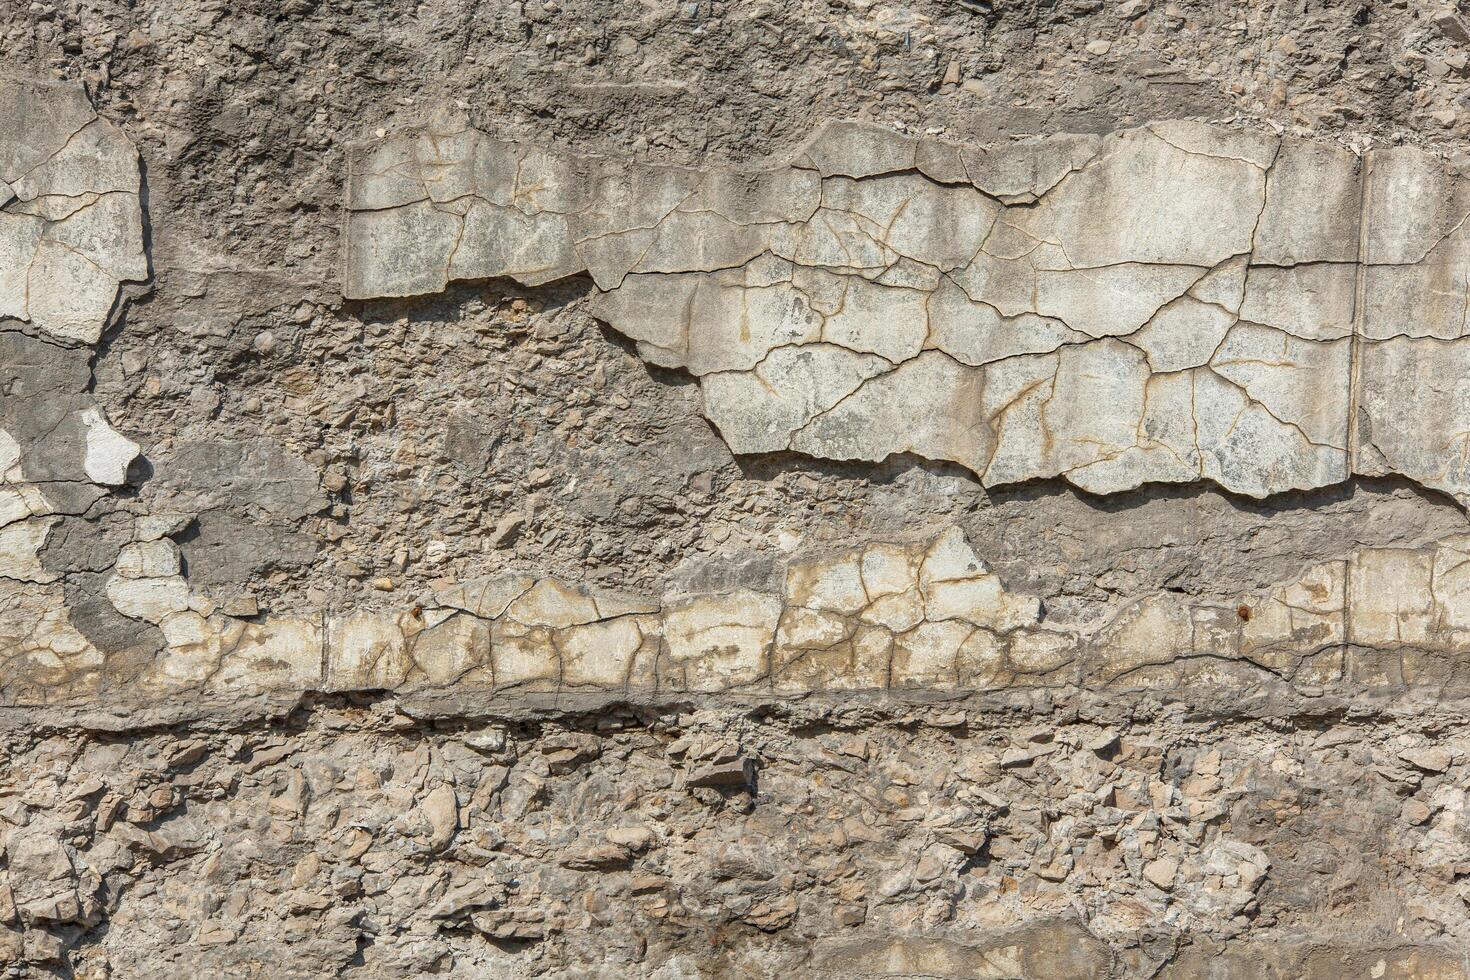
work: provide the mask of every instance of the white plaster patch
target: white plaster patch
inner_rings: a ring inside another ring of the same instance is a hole
[[[84,461],[84,468],[88,477],[97,483],[109,486],[119,486],[126,483],[128,467],[140,452],[140,446],[114,430],[107,422],[98,408],[92,406],[80,414],[86,429],[86,445]]]

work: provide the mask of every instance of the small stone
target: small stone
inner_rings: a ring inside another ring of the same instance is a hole
[[[238,935],[238,930],[218,923],[205,923],[200,929],[194,938],[195,944],[201,946],[210,946],[234,942]]]
[[[1345,726],[1339,726],[1328,730],[1319,735],[1314,743],[1316,748],[1329,748],[1349,744],[1360,737],[1359,733]]]
[[[1108,756],[1116,752],[1120,744],[1120,739],[1118,733],[1105,731],[1087,740],[1083,747],[1099,756]]]
[[[448,845],[458,831],[459,826],[457,798],[452,787],[446,784],[441,784],[426,795],[420,802],[420,807],[431,828],[430,845],[432,849],[439,850]]]
[[[1419,769],[1432,773],[1442,773],[1450,768],[1453,758],[1452,753],[1446,749],[1432,746],[1407,749],[1399,753],[1400,758]]]
[[[255,336],[252,342],[252,345],[256,351],[262,354],[268,354],[276,347],[276,341],[273,334],[269,331],[262,331]]]
[[[1058,746],[1053,744],[1027,747],[1019,747],[1006,750],[1001,757],[1000,764],[1003,769],[1026,767],[1038,759],[1057,751]]]
[[[973,831],[956,828],[943,828],[935,831],[935,839],[955,848],[963,853],[971,855],[978,853],[983,849],[987,840],[987,835],[982,831]]]
[[[1092,41],[1087,44],[1085,49],[1088,54],[1096,56],[1106,55],[1111,49],[1112,45],[1110,41],[1100,39]]]
[[[1433,16],[1432,23],[1445,37],[1460,43],[1470,43],[1470,26],[1458,12],[1452,8],[1445,8]]]
[[[1036,874],[1047,881],[1060,882],[1066,880],[1072,870],[1074,862],[1070,855],[1064,855],[1058,859],[1043,865],[1039,865],[1034,868]]]
[[[291,744],[265,748],[251,753],[249,760],[243,764],[243,768],[246,773],[254,773],[278,762],[296,751],[296,746]]]
[[[394,590],[394,580],[390,577],[383,576],[371,579],[369,583],[372,588],[379,591],[387,592]]]
[[[745,922],[763,931],[772,932],[786,927],[794,920],[799,907],[796,897],[790,893],[780,897],[757,903],[743,918]]]
[[[133,460],[139,455],[141,448],[137,443],[123,436],[110,426],[98,408],[92,407],[81,412],[81,420],[85,428],[85,445],[84,468],[88,478],[102,485],[119,486],[126,483],[128,470]]]
[[[1422,801],[1417,799],[1410,799],[1405,804],[1402,811],[1402,815],[1405,821],[1416,826],[1424,823],[1433,815],[1430,807]]]
[[[549,751],[545,753],[549,773],[559,775],[573,770],[582,762],[588,759],[574,749],[567,748]]]
[[[493,547],[500,548],[514,543],[524,525],[524,518],[518,514],[508,514],[501,517],[488,537],[489,542]]]
[[[688,776],[687,785],[691,787],[724,787],[748,785],[754,780],[754,762],[748,758],[741,758],[733,761],[711,763],[698,767]]]
[[[1142,871],[1145,878],[1157,887],[1166,891],[1171,890],[1178,871],[1179,862],[1175,859],[1166,857],[1155,859],[1144,864]]]
[[[259,606],[257,600],[250,596],[240,596],[228,600],[220,606],[220,611],[225,615],[238,618],[246,618],[253,617],[259,614]]]
[[[741,753],[738,743],[730,738],[717,741],[705,742],[693,756],[702,760],[719,764],[735,762],[740,759]]]
[[[142,542],[155,541],[165,537],[171,537],[183,531],[192,521],[192,517],[184,514],[156,512],[138,518],[134,526],[136,539]]]
[[[641,826],[611,828],[606,834],[606,838],[609,843],[637,852],[646,849],[652,841],[653,833],[648,827]]]
[[[480,731],[472,732],[465,735],[463,740],[466,745],[478,752],[491,755],[499,753],[505,750],[507,744],[506,733],[504,729],[496,728],[490,728]]]
[[[632,856],[629,848],[609,843],[573,850],[560,859],[560,863],[569,869],[590,871],[609,870],[625,866],[630,863]]]
[[[601,753],[601,743],[596,737],[568,732],[547,737],[542,744],[542,751],[550,773],[558,775],[570,772],[582,764],[599,757]]]
[[[634,873],[631,882],[631,890],[633,894],[648,894],[658,892],[668,887],[668,879],[660,875],[644,872]]]

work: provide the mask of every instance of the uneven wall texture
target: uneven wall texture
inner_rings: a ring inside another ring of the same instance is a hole
[[[1124,978],[1470,980],[1470,27],[1470,13],[1420,0],[917,0],[433,3],[0,0],[0,961],[7,977]]]

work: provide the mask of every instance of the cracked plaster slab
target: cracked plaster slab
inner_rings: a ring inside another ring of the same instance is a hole
[[[1338,147],[1175,120],[1101,136],[1061,136],[967,147],[857,124],[828,124],[784,166],[749,173],[656,167],[502,142],[443,115],[423,130],[399,134],[356,151],[349,171],[343,277],[348,298],[431,294],[455,280],[507,276],[530,285],[585,272],[595,281],[594,314],[634,340],[645,360],[699,377],[706,413],[735,453],[792,450],[820,458],[872,460],[903,452],[964,464],[990,486],[1060,476],[1089,491],[1108,494],[1153,482],[1209,481],[1252,497],[1337,484],[1352,475],[1396,473],[1470,500],[1470,465],[1459,385],[1470,336],[1470,186],[1418,149],[1375,150],[1361,158]]]
[[[123,131],[95,114],[80,84],[0,77],[0,317],[31,323],[53,337],[94,345],[108,323],[122,283],[147,280],[138,154]]]

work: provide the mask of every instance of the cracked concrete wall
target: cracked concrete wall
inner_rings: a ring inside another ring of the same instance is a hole
[[[0,961],[13,976],[1283,977],[1467,978],[1464,838],[1470,593],[1461,379],[1466,324],[1470,17],[1417,3],[1011,2],[591,4],[164,3],[6,6],[0,6],[0,491]]]

